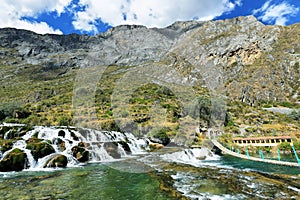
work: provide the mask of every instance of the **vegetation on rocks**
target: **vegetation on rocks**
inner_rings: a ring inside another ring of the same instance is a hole
[[[31,151],[31,152],[35,160],[39,160],[38,159],[46,156],[51,154],[55,152],[54,148],[48,143],[44,141],[43,141],[40,139],[32,138],[28,140],[27,141],[26,149],[32,150]]]
[[[17,148],[7,154],[0,162],[0,171],[4,172],[11,171],[19,171],[23,170],[27,163],[27,157],[26,153],[21,150]]]

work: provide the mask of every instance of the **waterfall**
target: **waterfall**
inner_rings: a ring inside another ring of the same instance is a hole
[[[126,157],[127,155],[126,151],[124,150],[121,144],[118,144],[118,151],[121,156],[122,157]]]
[[[91,144],[92,148],[91,161],[95,162],[104,161],[109,161],[113,160],[113,157],[108,154],[104,147],[104,143],[99,143],[95,144]]]
[[[173,162],[177,162],[181,163],[190,164],[196,166],[203,165],[203,161],[215,160],[219,160],[219,156],[213,154],[209,149],[205,148],[195,148],[191,149],[185,149],[181,151],[167,154],[161,155],[161,158],[167,161]]]
[[[62,127],[48,127],[36,126],[33,130],[29,131],[18,140],[14,142],[12,148],[0,155],[0,161],[7,155],[16,148],[21,150],[26,153],[28,162],[26,168],[30,170],[39,170],[44,167],[49,161],[59,155],[65,156],[67,159],[67,167],[77,166],[80,162],[84,163],[89,162],[100,162],[113,161],[119,158],[124,158],[133,155],[142,153],[148,146],[149,142],[145,139],[137,139],[132,133],[125,133],[94,130],[90,129]],[[39,144],[44,143],[43,145],[52,147],[51,153],[37,159],[32,153],[33,149],[27,149],[26,146],[31,142],[35,142]],[[87,154],[87,160],[80,161],[77,159],[83,159]],[[5,138],[8,137],[10,131],[5,132]]]

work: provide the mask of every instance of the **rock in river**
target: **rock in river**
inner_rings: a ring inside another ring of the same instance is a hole
[[[19,171],[23,170],[26,166],[28,162],[26,153],[21,150],[17,148],[15,148],[15,149],[8,153],[0,162],[0,171],[4,172],[13,171]]]

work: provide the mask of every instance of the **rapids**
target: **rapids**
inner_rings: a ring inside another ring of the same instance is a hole
[[[0,199],[126,199],[230,199],[300,199],[300,173],[299,168],[284,167],[238,159],[228,156],[216,155],[206,148],[167,147],[151,152],[149,148],[150,141],[146,138],[136,138],[133,134],[116,132],[100,131],[70,127],[42,127],[38,126],[13,140],[12,148],[0,154],[0,161],[16,148],[26,152],[28,163],[24,171],[17,172],[0,172],[0,188],[1,194]],[[32,149],[27,149],[27,144],[33,137],[51,145],[55,152],[35,160]],[[45,168],[45,163],[58,154],[66,156],[68,162],[65,168]],[[89,152],[89,160],[85,162],[79,162],[71,149],[83,143]],[[8,133],[4,137],[11,137]]]

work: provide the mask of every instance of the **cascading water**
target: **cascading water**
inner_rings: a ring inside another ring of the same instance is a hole
[[[209,149],[205,148],[200,148],[202,149],[196,148],[192,148],[194,149],[184,149],[184,150],[172,153],[161,155],[161,158],[167,161],[183,163],[189,164],[195,166],[199,166],[204,164],[205,163],[201,161],[219,160],[220,158],[219,156],[212,153]]]
[[[55,159],[56,156],[64,156],[67,160],[67,167],[77,166],[79,163],[94,162],[113,161],[116,157],[119,158],[127,157],[128,155],[142,153],[147,147],[147,141],[143,139],[138,139],[134,137],[134,135],[127,133],[111,132],[77,128],[57,127],[59,128],[36,126],[33,130],[29,131],[20,138],[14,141],[12,148],[0,155],[0,161],[11,152],[15,149],[19,149],[26,154],[27,164],[25,168],[31,170],[40,169],[48,166],[50,160]],[[33,147],[28,148],[28,143],[35,142],[43,148],[40,154],[45,153],[42,151],[47,151],[47,146],[49,152],[47,155],[40,157],[39,153],[33,152]],[[10,129],[5,135],[10,134]]]

